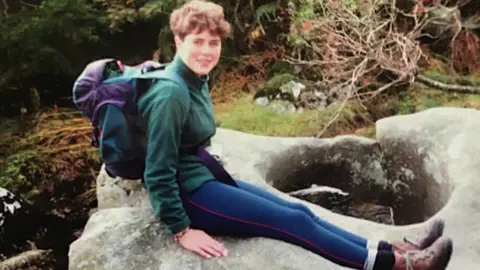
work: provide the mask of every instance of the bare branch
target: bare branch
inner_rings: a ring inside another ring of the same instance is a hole
[[[462,93],[475,94],[480,94],[480,86],[459,85],[453,84],[447,84],[430,79],[422,75],[420,75],[416,77],[417,81],[421,82],[429,86],[445,91]]]
[[[312,28],[302,32],[302,36],[306,42],[306,49],[311,49],[312,56],[299,58],[299,56],[287,57],[286,61],[295,64],[300,65],[308,70],[319,71],[328,96],[334,95],[338,98],[373,96],[397,84],[412,82],[418,72],[418,62],[424,55],[417,40],[425,26],[432,23],[442,22],[435,17],[426,15],[431,9],[424,7],[424,14],[414,13],[407,13],[396,8],[396,0],[380,6],[372,0],[367,11],[361,17],[338,1],[333,5],[320,1],[319,5],[324,12],[322,17],[312,22]],[[406,32],[400,32],[396,26],[398,15],[413,19],[414,23]]]
[[[286,57],[285,61],[302,67],[308,72],[316,72],[321,79],[322,90],[327,97],[342,101],[341,105],[336,113],[317,135],[321,136],[327,129],[340,115],[348,100],[355,98],[362,103],[395,86],[414,83],[419,71],[419,61],[425,57],[418,40],[420,36],[432,34],[424,30],[428,27],[436,27],[455,34],[452,43],[463,28],[458,9],[448,7],[424,7],[421,3],[411,12],[399,10],[395,0],[380,5],[377,1],[369,0],[368,8],[358,15],[337,0],[333,6],[331,1],[317,1],[323,15],[316,20],[312,20],[310,29],[303,29],[300,34],[305,41],[302,50],[308,51],[308,54],[297,55]],[[397,25],[399,18],[406,19],[410,23],[400,31]],[[442,15],[446,14],[455,15],[454,23],[442,20]]]

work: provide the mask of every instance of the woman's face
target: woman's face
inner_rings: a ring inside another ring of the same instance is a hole
[[[179,55],[188,67],[199,76],[206,75],[216,66],[219,60],[221,52],[221,36],[210,33],[211,32],[206,30],[201,32],[188,34],[182,41],[179,37],[175,37],[177,48]]]

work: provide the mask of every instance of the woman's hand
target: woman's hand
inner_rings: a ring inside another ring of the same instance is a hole
[[[228,251],[223,245],[201,230],[190,229],[178,239],[178,241],[182,247],[188,250],[196,253],[204,257],[209,259],[213,257],[220,257],[228,255]]]

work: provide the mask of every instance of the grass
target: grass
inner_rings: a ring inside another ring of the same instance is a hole
[[[429,68],[425,71],[424,75],[427,77],[435,80],[441,82],[448,84],[455,84],[476,86],[480,86],[480,74],[473,74],[465,75],[459,74],[452,69],[446,61],[439,59],[431,59],[430,62]]]
[[[438,107],[450,107],[469,108],[480,109],[480,95],[468,94],[450,93],[434,89],[418,84],[415,87],[406,92],[399,95],[397,105],[397,114],[406,114],[418,112],[431,108]]]
[[[228,104],[224,103],[215,105],[216,118],[217,126],[224,128],[237,130],[253,134],[272,136],[286,136],[290,137],[311,136],[315,136],[319,133],[338,110],[340,104],[335,105],[323,110],[307,110],[301,113],[289,114],[278,114],[265,107],[255,105],[252,101],[252,95],[246,95]],[[368,114],[357,104],[352,102],[346,105],[338,121],[329,127],[323,135],[328,136],[340,132],[340,130],[354,130],[359,127],[359,122],[368,121]]]
[[[215,109],[216,122],[219,127],[241,131],[253,134],[272,136],[300,137],[307,136],[316,136],[336,113],[339,105],[330,107],[324,110],[315,110],[294,114],[278,114],[267,108],[253,104],[251,95],[245,95],[228,103],[216,104]],[[416,84],[410,89],[390,98],[391,100],[385,103],[388,108],[381,109],[398,115],[416,113],[430,108],[446,106],[452,107],[480,109],[480,95],[452,93],[436,90],[420,84]],[[352,101],[340,116],[326,131],[322,137],[330,137],[345,134],[353,134],[368,137],[375,137],[375,120],[367,111]]]
[[[480,76],[476,75],[470,75],[466,76],[458,75],[447,75],[440,70],[436,69],[432,69],[425,72],[425,76],[434,80],[448,84],[456,84],[465,85],[480,86]]]

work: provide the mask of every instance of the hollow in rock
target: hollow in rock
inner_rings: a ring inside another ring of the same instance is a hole
[[[449,188],[436,182],[424,169],[422,156],[412,156],[415,150],[409,151],[407,146],[400,151],[391,151],[386,154],[382,151],[378,143],[370,139],[366,140],[355,136],[349,136],[326,144],[297,146],[272,159],[267,175],[267,182],[277,189],[290,195],[324,207],[336,213],[393,225],[402,225],[423,222],[440,210],[447,203],[438,198],[446,198],[438,195]],[[406,165],[404,159],[398,155],[410,155]]]

